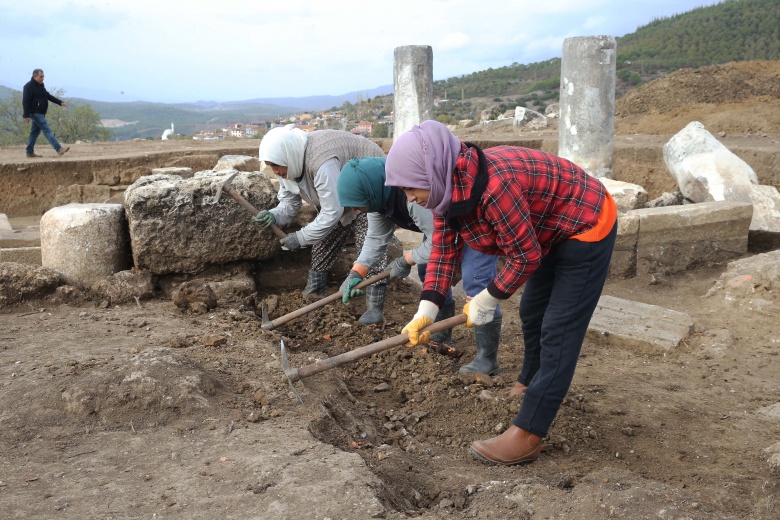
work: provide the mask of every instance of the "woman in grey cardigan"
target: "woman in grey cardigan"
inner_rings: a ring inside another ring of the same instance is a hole
[[[254,220],[267,227],[273,223],[283,227],[291,222],[305,201],[317,209],[317,216],[313,221],[280,241],[282,245],[293,251],[308,246],[312,246],[312,261],[304,294],[325,295],[328,273],[335,263],[349,234],[354,234],[357,247],[361,247],[367,230],[366,215],[353,210],[346,210],[340,205],[336,192],[336,185],[341,169],[351,158],[384,157],[384,153],[378,145],[368,139],[341,130],[321,130],[308,133],[292,125],[271,129],[261,141],[259,148],[259,160],[265,162],[279,179],[278,206],[270,210],[259,212]],[[380,323],[383,319],[383,310],[387,283],[379,283],[367,289],[367,301],[369,309],[361,322],[365,324]],[[373,267],[372,274],[378,274],[386,268],[386,260]]]

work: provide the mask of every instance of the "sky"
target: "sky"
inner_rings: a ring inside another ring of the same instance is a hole
[[[0,84],[20,91],[36,67],[44,70],[47,90],[64,89],[66,96],[103,101],[143,101],[158,102],[235,101],[263,98],[339,95],[393,84],[394,48],[411,45],[427,45],[432,48],[434,81],[518,63],[529,64],[561,56],[563,41],[568,37],[606,35],[621,37],[654,20],[718,3],[722,0],[503,0],[276,0],[0,0]]]

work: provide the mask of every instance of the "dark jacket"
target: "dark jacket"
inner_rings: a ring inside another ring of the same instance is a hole
[[[62,101],[48,93],[44,85],[37,83],[33,78],[23,87],[22,105],[23,103],[23,118],[29,118],[31,113],[35,113],[46,114],[48,107],[48,102],[50,101],[62,106]]]

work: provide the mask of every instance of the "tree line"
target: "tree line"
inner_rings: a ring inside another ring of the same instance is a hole
[[[46,116],[47,120],[58,140],[65,143],[73,143],[77,141],[108,141],[112,136],[112,132],[101,124],[100,115],[87,104],[76,104],[66,101],[70,107],[66,109],[50,102]],[[26,144],[29,135],[30,124],[23,119],[22,93],[18,91],[13,91],[10,96],[0,101],[0,146]],[[63,99],[64,91],[56,90],[50,93],[58,98]]]

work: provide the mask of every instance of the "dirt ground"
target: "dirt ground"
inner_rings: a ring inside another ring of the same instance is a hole
[[[708,265],[685,273],[653,279],[609,279],[603,293],[688,313],[695,323],[693,334],[677,349],[658,355],[586,341],[566,404],[559,412],[540,458],[530,465],[507,468],[488,466],[472,458],[467,449],[472,440],[494,436],[509,425],[522,400],[506,396],[521,366],[523,343],[518,314],[519,292],[504,304],[499,376],[461,379],[457,368],[474,356],[473,334],[465,327],[455,328],[456,352],[399,346],[308,378],[293,385],[305,403],[300,404],[281,368],[280,343],[284,340],[291,368],[300,367],[398,334],[416,309],[419,294],[413,283],[393,282],[388,294],[385,327],[362,327],[355,321],[365,308],[362,299],[348,306],[335,302],[272,330],[263,330],[258,306],[265,301],[273,319],[312,302],[299,295],[305,279],[283,291],[260,288],[255,296],[223,299],[209,312],[182,311],[164,296],[116,306],[62,292],[0,311],[0,518],[301,518],[358,520],[368,518],[492,518],[773,519],[780,517],[780,476],[772,474],[765,449],[780,441],[780,334],[777,329],[777,287],[760,296],[769,306],[741,304],[708,293],[726,265]],[[171,143],[140,142],[74,146],[64,161],[77,161],[99,149],[107,157],[152,153]],[[616,138],[627,146],[662,146],[665,137],[650,130],[643,136],[620,132]],[[768,150],[775,146],[780,125],[764,127],[765,136],[739,133],[738,139],[758,139]],[[284,257],[288,268],[306,270],[308,251]],[[0,163],[18,163],[17,150],[0,149]],[[328,293],[338,291],[340,276],[332,276]],[[679,130],[661,125],[662,113],[655,122],[669,136]],[[696,104],[690,104],[689,120],[697,120]],[[748,106],[765,103],[750,97]],[[738,133],[709,127],[710,132]]]

